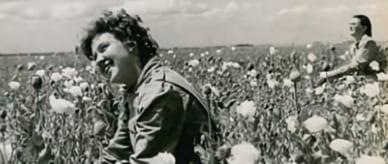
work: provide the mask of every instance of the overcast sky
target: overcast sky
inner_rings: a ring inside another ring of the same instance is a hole
[[[307,43],[312,41],[339,42],[350,39],[348,33],[348,24],[353,14],[366,14],[371,18],[375,40],[388,40],[388,0],[382,0],[256,0],[81,0],[0,0],[0,53],[20,52],[64,51],[73,50],[77,40],[77,36],[88,21],[95,17],[104,9],[111,9],[126,8],[130,14],[137,14],[141,16],[146,26],[150,27],[152,36],[159,42],[162,47],[187,46],[226,45],[241,43],[264,44],[264,43],[275,44]]]

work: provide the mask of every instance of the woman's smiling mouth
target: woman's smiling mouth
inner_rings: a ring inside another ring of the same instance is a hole
[[[101,69],[104,75],[110,75],[113,64],[113,61],[111,60],[106,59],[103,64],[103,65],[102,69]]]

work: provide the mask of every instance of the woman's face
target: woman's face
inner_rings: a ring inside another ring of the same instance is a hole
[[[110,82],[115,83],[121,83],[125,84],[129,87],[133,87],[136,83],[141,71],[140,62],[137,47],[135,46],[127,47],[111,33],[105,32],[106,33],[99,34],[94,37],[92,41],[92,52],[96,57],[96,63],[97,67],[104,77],[106,77]]]
[[[355,37],[358,36],[362,36],[365,32],[366,31],[366,27],[362,26],[360,22],[360,19],[356,18],[352,18],[351,22],[349,24],[350,32],[351,36]]]

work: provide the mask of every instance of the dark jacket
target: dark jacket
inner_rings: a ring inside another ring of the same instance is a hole
[[[177,164],[185,164],[190,162],[199,163],[199,158],[194,152],[194,146],[199,140],[201,127],[209,127],[210,121],[208,113],[209,107],[207,103],[198,91],[194,89],[190,83],[178,73],[166,67],[161,65],[158,58],[153,58],[144,67],[136,86],[135,95],[128,99],[126,112],[123,113],[118,123],[118,128],[114,137],[106,148],[101,158],[101,163],[113,163],[116,161],[128,161],[132,164],[150,163],[153,157],[162,152],[168,152],[174,155]]]

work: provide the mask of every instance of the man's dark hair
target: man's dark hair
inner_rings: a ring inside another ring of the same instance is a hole
[[[366,27],[366,32],[365,30],[366,35],[369,35],[367,36],[372,37],[372,26],[370,20],[367,16],[363,15],[354,15],[353,17],[358,19],[360,20],[360,24],[365,27]]]
[[[157,54],[157,50],[159,47],[157,43],[151,36],[148,28],[142,26],[142,21],[140,17],[136,15],[134,16],[129,15],[123,8],[117,13],[115,14],[111,11],[105,11],[100,17],[93,21],[85,28],[84,33],[81,37],[80,44],[76,48],[77,53],[80,53],[84,55],[90,60],[96,60],[96,56],[92,52],[92,41],[95,36],[107,32],[112,33],[118,40],[122,41],[125,46],[135,43],[139,51],[139,55],[140,61],[143,67],[148,61],[148,60]]]

